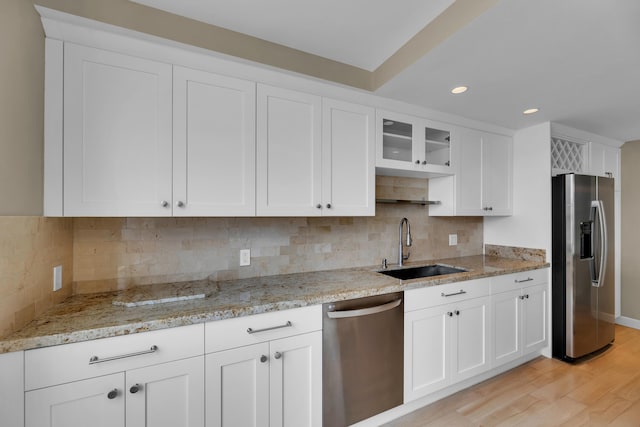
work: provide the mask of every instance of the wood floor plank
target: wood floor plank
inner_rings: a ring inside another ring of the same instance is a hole
[[[616,341],[610,349],[599,356],[577,364],[570,364],[557,360],[542,357],[413,412],[390,423],[385,427],[468,426],[490,427],[495,426],[566,426],[570,427],[627,426],[640,427],[640,331],[616,325]]]

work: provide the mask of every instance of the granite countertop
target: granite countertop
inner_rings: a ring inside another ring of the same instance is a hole
[[[406,290],[548,267],[549,263],[483,255],[408,263],[406,267],[439,263],[465,269],[464,273],[408,280],[400,280],[375,272],[380,268],[368,267],[269,276],[220,282],[206,280],[143,286],[124,291],[72,296],[64,302],[54,307],[15,333],[0,339],[0,353],[30,349],[187,325],[236,317]]]

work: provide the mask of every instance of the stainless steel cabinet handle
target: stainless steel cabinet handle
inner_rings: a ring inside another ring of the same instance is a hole
[[[109,357],[104,358],[100,358],[97,356],[92,356],[89,361],[89,365],[100,363],[132,357],[148,354],[154,353],[154,352],[158,351],[158,347],[156,345],[152,345],[149,350],[147,350],[136,352],[120,355]]]
[[[263,363],[265,363],[268,359],[269,358],[265,355],[263,355],[260,357],[260,361]]]
[[[110,399],[111,400],[116,398],[118,394],[118,389],[114,389],[110,391],[109,391],[107,395],[108,399]]]
[[[134,384],[130,389],[130,393],[134,394],[141,390],[142,388],[143,387],[139,384]]]
[[[280,359],[282,357],[282,353],[279,352],[275,352],[274,354],[274,358],[276,359]]]
[[[181,208],[185,206],[185,203],[182,201],[178,201],[176,204],[177,206]]]
[[[255,330],[249,327],[246,331],[248,334],[252,334],[272,330],[293,326],[291,321],[287,321],[284,325],[280,325],[271,327],[264,328]]]
[[[535,279],[529,277],[526,279],[522,280],[514,279],[515,283],[522,283],[532,281]]]
[[[466,294],[466,291],[465,291],[461,289],[459,292],[451,293],[449,294],[441,293],[442,298],[443,297],[448,297],[453,296]]]
[[[165,200],[164,199],[161,203],[161,206],[166,208],[167,207],[169,206],[169,202]]]
[[[387,303],[377,306],[360,309],[353,310],[335,311],[331,311],[327,312],[327,316],[332,319],[347,318],[355,317],[379,313],[390,310],[400,305],[402,301],[401,298]]]

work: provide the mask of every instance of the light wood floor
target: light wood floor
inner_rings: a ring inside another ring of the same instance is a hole
[[[617,325],[615,345],[602,355],[577,365],[571,365],[554,359],[538,358],[513,370],[462,391],[418,410],[385,426],[391,427],[444,426],[453,427],[478,426],[640,426],[640,331]]]

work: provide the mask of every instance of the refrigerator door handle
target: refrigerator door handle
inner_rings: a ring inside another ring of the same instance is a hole
[[[595,265],[592,265],[592,286],[597,287],[602,287],[604,284],[604,279],[606,271],[606,262],[608,253],[608,239],[605,214],[602,200],[593,200],[591,204],[592,209],[597,212],[600,232],[600,255],[599,272],[596,280]],[[595,263],[595,259],[590,262]]]

